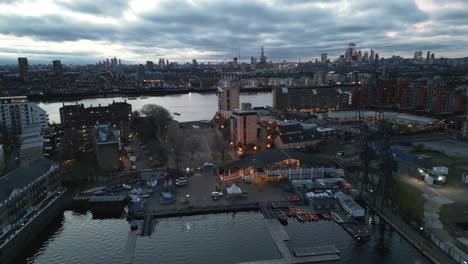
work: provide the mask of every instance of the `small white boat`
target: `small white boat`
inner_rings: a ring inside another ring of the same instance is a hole
[[[331,217],[332,217],[334,221],[340,224],[344,222],[344,221],[340,216],[338,213],[332,211],[331,213]]]
[[[140,99],[147,99],[149,97],[144,96],[146,97],[140,97]]]
[[[144,194],[139,197],[143,198],[147,198],[151,196],[150,194]]]
[[[174,112],[174,115],[180,116],[180,113]]]
[[[136,100],[139,98],[135,97],[129,97],[126,99],[131,100]]]

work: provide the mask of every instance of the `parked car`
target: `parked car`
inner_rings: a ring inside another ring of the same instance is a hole
[[[214,164],[209,162],[205,162],[203,166],[206,167],[214,167]]]
[[[221,198],[221,197],[224,195],[220,192],[215,191],[211,193],[211,196],[213,200],[217,200]]]

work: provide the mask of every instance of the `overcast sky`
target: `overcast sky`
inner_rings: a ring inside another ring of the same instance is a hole
[[[65,64],[94,62],[116,56],[126,63],[143,63],[147,60],[157,61],[162,57],[174,61],[191,61],[194,57],[200,61],[226,61],[239,54],[243,60],[260,54],[260,46],[264,46],[268,60],[308,61],[319,57],[325,51],[333,58],[343,54],[348,42],[355,42],[358,49],[363,51],[372,48],[384,58],[394,54],[411,58],[415,50],[422,50],[424,54],[430,49],[438,57],[468,57],[468,0],[129,0],[0,0],[0,63],[16,63],[16,58],[26,56],[32,64],[59,59]]]

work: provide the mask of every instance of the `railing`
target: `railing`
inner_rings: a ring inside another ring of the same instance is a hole
[[[228,173],[222,174],[219,175],[220,180],[224,182],[229,181],[235,181],[240,180],[247,176],[254,174],[254,170],[255,171],[252,167],[248,167],[248,168],[240,170],[236,172],[231,173],[229,170]]]

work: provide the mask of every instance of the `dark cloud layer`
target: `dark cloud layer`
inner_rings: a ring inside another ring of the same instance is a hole
[[[74,1],[58,0],[55,4],[65,12],[36,16],[21,16],[5,13],[0,14],[0,34],[27,37],[52,43],[85,40],[118,44],[141,60],[162,57],[177,58],[183,60],[191,60],[190,54],[177,54],[177,50],[209,51],[209,55],[198,57],[202,60],[228,59],[238,54],[240,49],[242,58],[259,55],[260,46],[264,45],[269,59],[276,60],[307,60],[318,56],[323,52],[328,52],[332,57],[343,53],[348,42],[354,42],[362,49],[374,49],[386,57],[399,51],[404,56],[409,56],[416,50],[430,49],[437,52],[458,55],[468,44],[468,5],[461,5],[465,8],[446,8],[432,12],[418,6],[414,0],[363,0],[357,1],[335,0],[310,1],[304,0],[239,1],[189,0],[169,0],[161,1],[154,7],[149,6],[133,13],[130,2],[123,0],[90,0]],[[14,53],[15,49],[0,44],[0,55]],[[83,19],[83,15],[99,19],[106,18],[114,22],[106,22]],[[0,0],[0,4],[8,4],[14,1]],[[128,19],[128,14],[132,14],[137,19]],[[70,59],[73,55],[62,51]],[[172,54],[162,54],[170,49]],[[59,57],[60,53],[50,52]],[[77,58],[84,55],[76,53]],[[35,53],[32,48],[28,53]],[[104,51],[95,52],[100,54]]]

